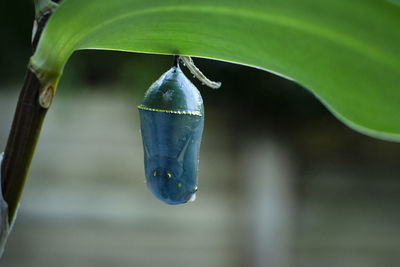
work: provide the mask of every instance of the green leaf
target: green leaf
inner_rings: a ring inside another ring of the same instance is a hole
[[[59,74],[73,51],[80,49],[103,49],[168,54],[179,54],[210,58],[247,65],[266,70],[291,78],[311,91],[341,120],[352,128],[369,135],[383,139],[400,141],[400,6],[398,0],[228,0],[184,0],[64,0],[48,22],[36,52],[30,61],[34,67],[53,74]]]

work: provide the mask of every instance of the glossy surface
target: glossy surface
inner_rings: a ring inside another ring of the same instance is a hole
[[[197,188],[197,175],[200,146],[204,122],[203,102],[198,90],[184,75],[179,68],[173,67],[149,88],[142,103],[139,108],[144,155],[145,174],[148,187],[155,197],[164,202],[173,205],[185,203],[194,198]]]

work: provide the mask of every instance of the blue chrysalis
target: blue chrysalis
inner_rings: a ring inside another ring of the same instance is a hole
[[[204,123],[204,112],[203,101],[199,91],[186,77],[176,63],[172,68],[161,76],[147,91],[139,108],[144,155],[145,174],[148,188],[159,200],[171,205],[181,204],[195,199],[197,188],[197,176],[200,146]]]

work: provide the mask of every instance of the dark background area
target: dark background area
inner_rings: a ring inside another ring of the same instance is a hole
[[[143,183],[142,156],[136,108],[147,88],[172,65],[172,56],[102,51],[77,51],[67,64],[54,101],[44,125],[22,202],[19,217],[0,266],[135,266],[185,266],[189,265],[209,266],[396,266],[400,261],[399,199],[400,144],[374,139],[351,130],[334,117],[310,92],[295,83],[267,72],[243,66],[205,59],[194,59],[195,63],[210,79],[223,82],[220,90],[212,90],[191,79],[201,92],[205,103],[206,121],[200,164],[200,187],[198,200],[189,207],[171,208],[155,201]],[[1,40],[0,45],[0,146],[4,149],[18,95],[31,52],[30,39],[34,10],[31,1],[5,1],[0,19]],[[189,238],[195,231],[197,238]]]

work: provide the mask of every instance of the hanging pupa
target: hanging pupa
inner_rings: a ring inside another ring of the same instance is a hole
[[[159,200],[171,205],[182,204],[195,199],[197,188],[197,177],[200,146],[204,123],[204,112],[203,101],[199,91],[185,76],[177,63],[172,68],[161,76],[147,91],[139,108],[144,155],[145,174],[148,188]]]

